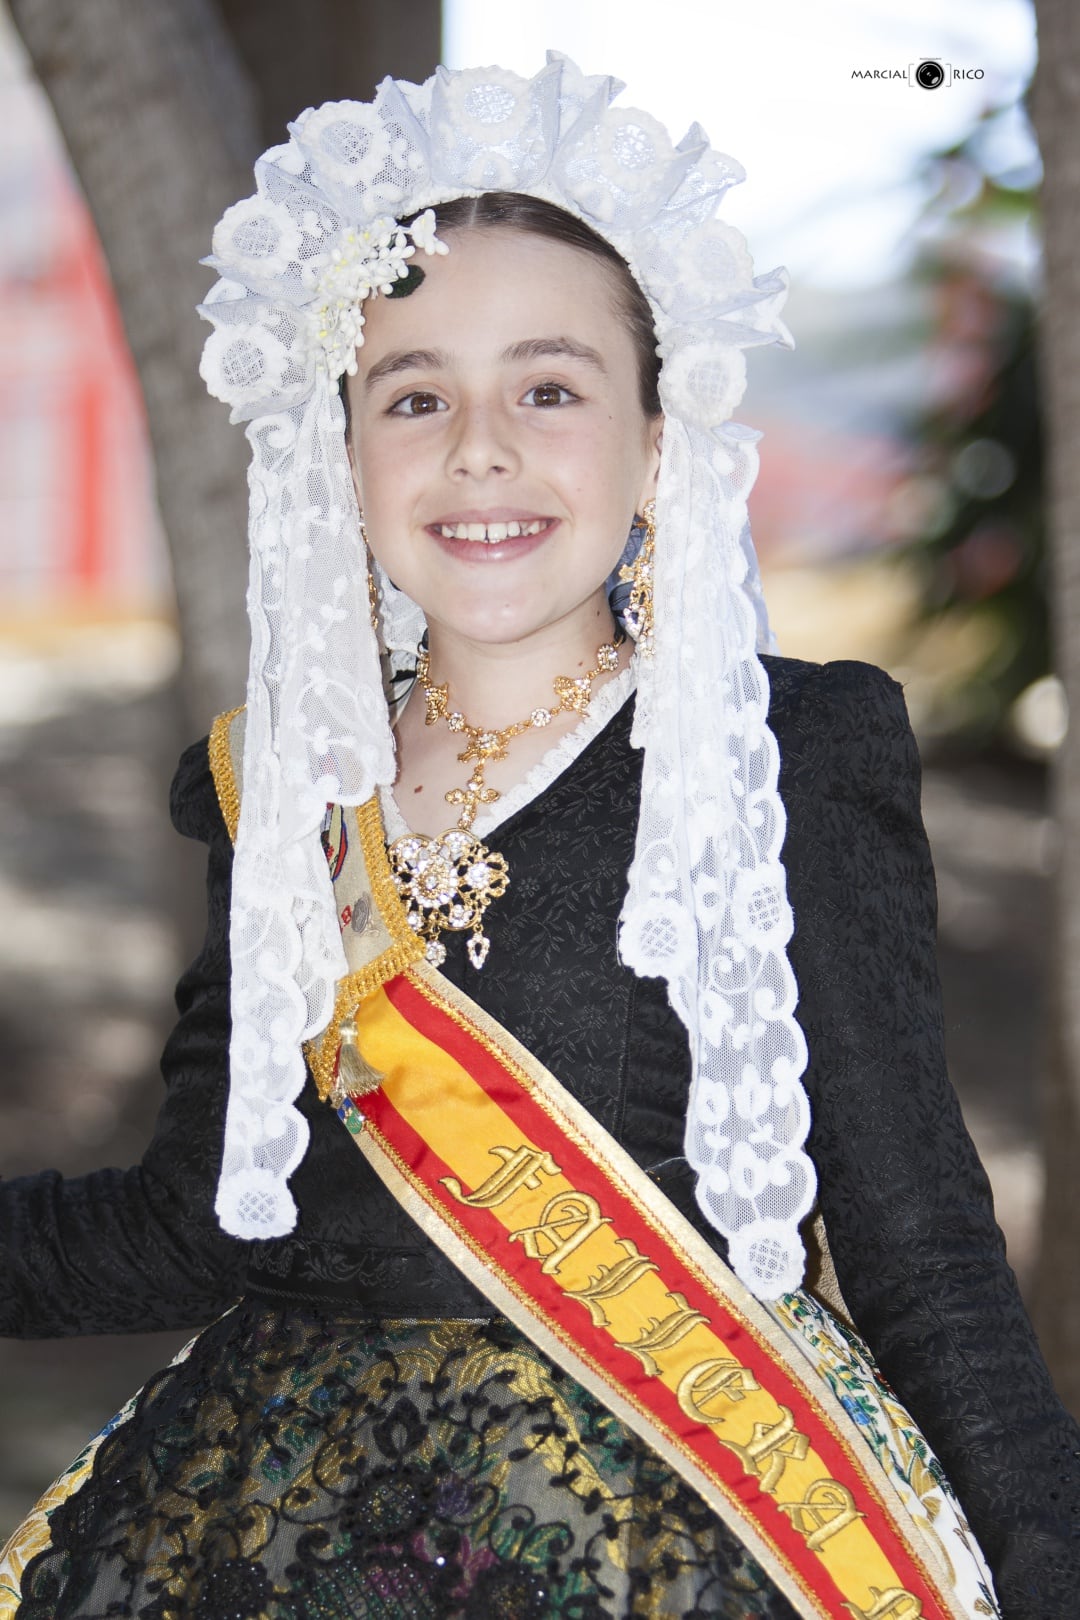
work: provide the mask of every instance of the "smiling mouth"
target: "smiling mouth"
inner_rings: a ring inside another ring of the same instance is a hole
[[[442,539],[492,545],[522,537],[532,537],[543,533],[553,526],[555,520],[551,518],[538,518],[526,521],[509,521],[445,523],[438,523],[431,525],[432,530]]]

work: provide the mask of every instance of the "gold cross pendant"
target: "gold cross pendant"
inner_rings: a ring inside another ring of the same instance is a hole
[[[480,772],[474,772],[465,788],[456,788],[447,792],[445,796],[447,803],[452,806],[462,806],[458,822],[459,829],[468,830],[472,827],[479,806],[495,802],[501,796],[496,789],[485,786]]]

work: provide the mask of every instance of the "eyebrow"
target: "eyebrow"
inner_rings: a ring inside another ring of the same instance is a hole
[[[393,351],[374,364],[364,378],[365,387],[370,387],[388,377],[410,370],[440,370],[448,364],[448,356],[444,351],[415,349],[406,351]]]
[[[606,368],[599,351],[566,336],[523,340],[505,348],[500,358],[509,362],[565,357],[580,360],[606,375]],[[365,386],[370,388],[388,378],[412,370],[441,370],[450,366],[450,356],[442,350],[413,349],[391,352],[375,363],[365,375]]]
[[[581,360],[603,373],[607,371],[599,351],[566,336],[553,337],[526,340],[512,345],[503,351],[503,360],[515,361],[565,357]]]

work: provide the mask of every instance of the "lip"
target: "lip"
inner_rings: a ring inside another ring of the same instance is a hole
[[[559,527],[561,519],[526,509],[504,508],[484,509],[466,509],[443,515],[426,526],[426,532],[447,556],[466,563],[491,564],[510,561],[530,554],[546,544]],[[474,541],[447,537],[440,532],[440,527],[474,523],[512,523],[524,524],[543,522],[547,526],[536,534],[511,536],[499,541]]]

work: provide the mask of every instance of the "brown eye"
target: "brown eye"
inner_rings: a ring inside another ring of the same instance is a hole
[[[435,393],[418,391],[402,397],[391,409],[393,414],[417,416],[434,413],[443,408],[443,403]]]
[[[573,398],[569,391],[561,385],[550,383],[544,383],[533,387],[526,396],[535,406],[546,407],[558,406]]]

